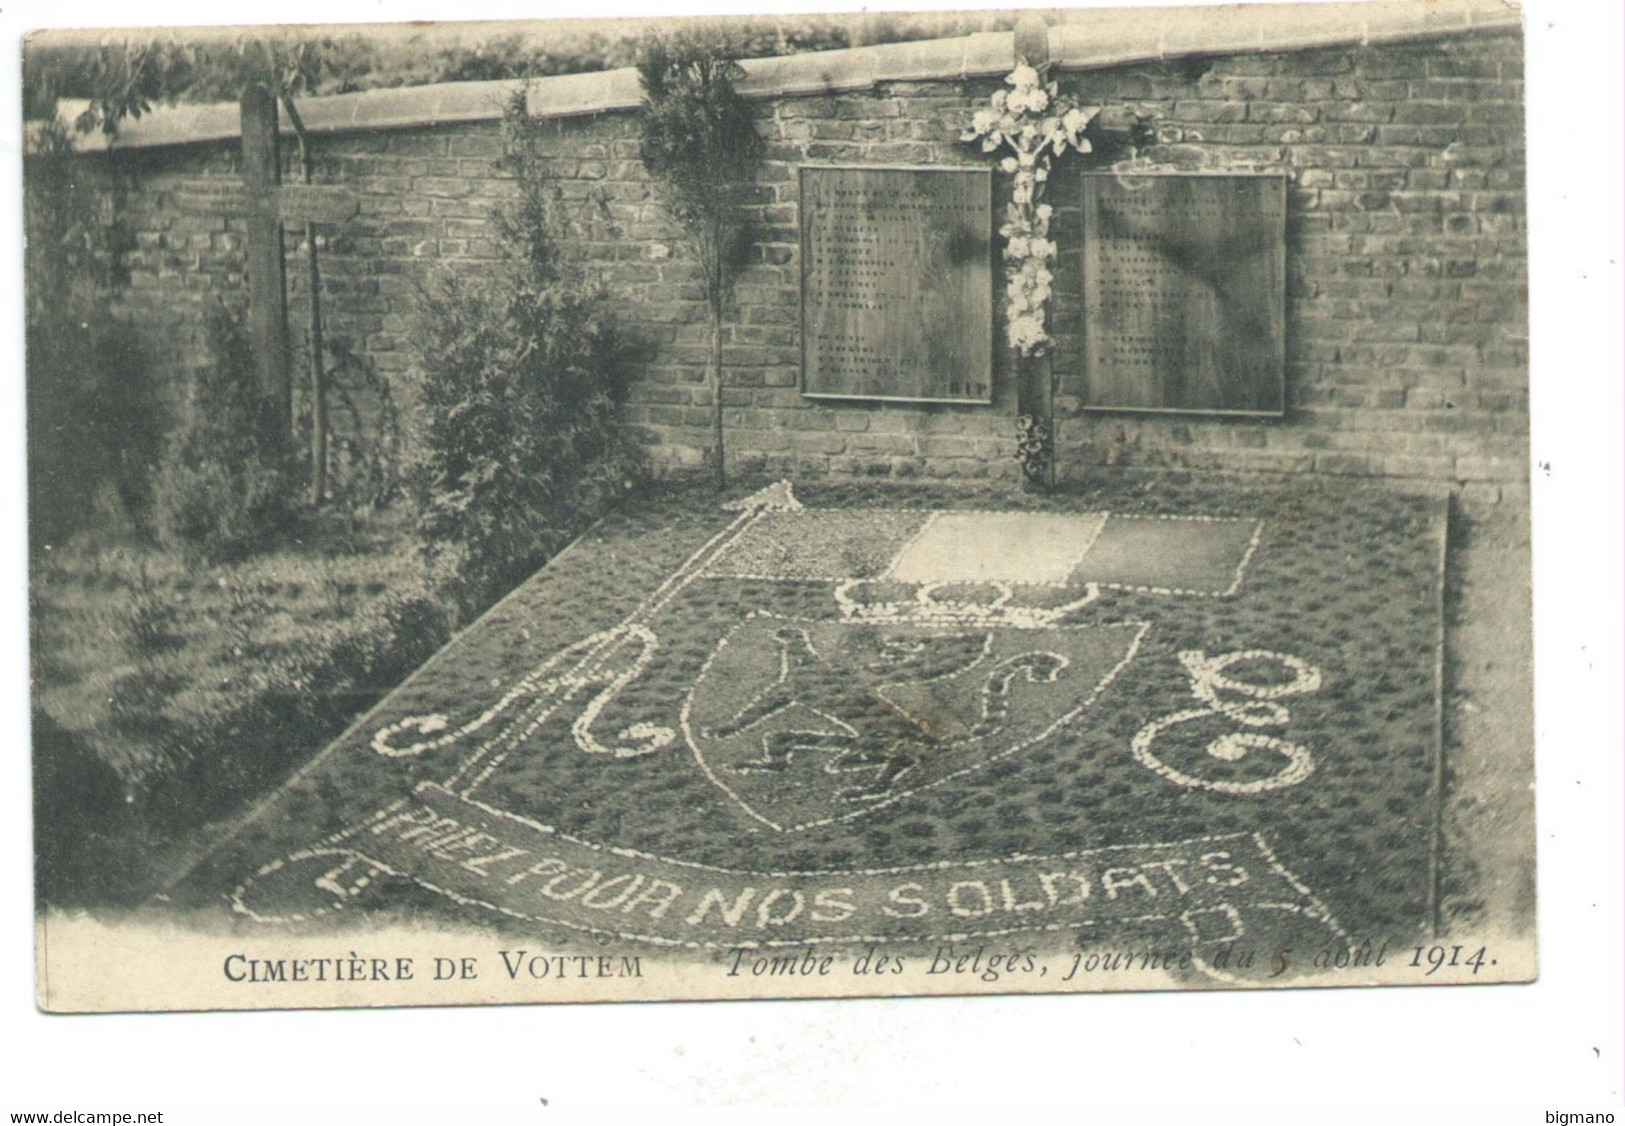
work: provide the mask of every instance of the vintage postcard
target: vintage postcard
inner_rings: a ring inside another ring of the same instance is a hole
[[[1501,983],[1536,978],[1523,23],[1497,0],[1373,3],[551,23],[39,32],[25,42],[28,447],[38,1006],[55,1012]]]

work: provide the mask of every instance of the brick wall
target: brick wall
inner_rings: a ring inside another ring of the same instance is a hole
[[[1278,423],[1086,414],[1079,397],[1078,302],[1082,258],[1075,239],[1063,239],[1065,295],[1057,297],[1058,461],[1063,472],[1098,464],[1179,465],[1450,481],[1480,499],[1527,491],[1528,373],[1522,57],[1519,37],[1501,35],[1418,44],[1222,58],[1196,64],[1142,66],[1075,76],[1068,85],[1085,101],[1131,101],[1157,113],[1166,143],[1147,152],[1151,165],[1184,169],[1288,172],[1286,419]],[[1075,182],[1060,181],[1060,218],[1076,224]]]
[[[1521,38],[1499,33],[1407,44],[1255,54],[1060,73],[1063,87],[1087,104],[1126,105],[1157,115],[1164,142],[1146,154],[1150,167],[1288,172],[1287,418],[1271,422],[1087,413],[1080,396],[1076,179],[1060,174],[1051,188],[1063,254],[1053,308],[1059,474],[1067,478],[1106,464],[1369,475],[1459,484],[1481,498],[1526,488],[1527,372]],[[733,468],[783,473],[1015,480],[1012,386],[1000,370],[992,407],[813,402],[799,396],[798,165],[808,162],[980,165],[984,159],[956,138],[999,81],[885,82],[867,91],[756,102],[767,157],[751,205],[761,236],[736,293],[726,340],[728,442]],[[323,249],[324,309],[330,335],[344,339],[390,375],[407,369],[413,280],[436,264],[478,271],[494,252],[484,215],[512,186],[494,168],[500,129],[491,121],[318,137],[316,180],[353,186],[362,209]],[[635,120],[625,112],[538,122],[575,261],[610,288],[625,324],[652,347],[627,410],[660,465],[698,467],[708,440],[709,402],[703,381],[709,327],[694,264],[638,160]],[[119,183],[129,276],[123,302],[163,364],[195,363],[197,310],[216,295],[243,292],[242,220],[228,202],[237,178],[235,145],[217,141],[86,158]],[[290,316],[303,339],[302,270],[289,229]]]

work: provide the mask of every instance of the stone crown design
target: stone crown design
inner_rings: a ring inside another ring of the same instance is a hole
[[[1098,599],[1099,584],[1085,583],[1080,596],[1060,605],[1046,606],[1011,604],[1015,591],[1011,583],[996,581],[926,583],[918,585],[911,600],[865,600],[858,596],[865,590],[896,587],[895,583],[858,579],[838,583],[833,593],[844,620],[855,622],[869,622],[878,624],[997,627],[1033,629],[1050,628],[1070,614]],[[965,591],[969,597],[949,597],[940,593],[949,588]],[[973,597],[984,592],[991,593],[990,599]]]

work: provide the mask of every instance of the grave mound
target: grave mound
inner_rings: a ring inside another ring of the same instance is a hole
[[[228,898],[237,913],[268,927],[326,927],[334,918],[443,913],[463,922],[592,933],[699,950],[759,945],[911,943],[1021,934],[1063,945],[1152,940],[1188,944],[1211,977],[1215,953],[1236,941],[1337,943],[1414,934],[1432,910],[1442,503],[1368,487],[1121,479],[1061,496],[1013,500],[845,486],[770,488],[727,507],[701,491],[642,497],[599,525],[470,628],[255,814],[178,892],[183,901]]]

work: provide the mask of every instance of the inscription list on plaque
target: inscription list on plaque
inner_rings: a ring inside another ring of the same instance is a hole
[[[991,174],[983,170],[810,166],[801,168],[801,205],[803,393],[809,396],[919,401],[989,403],[992,396],[992,343]]]
[[[1277,175],[1149,175],[1083,174],[1084,383],[1087,408],[1278,415],[1284,412],[1284,246],[1285,178]]]

